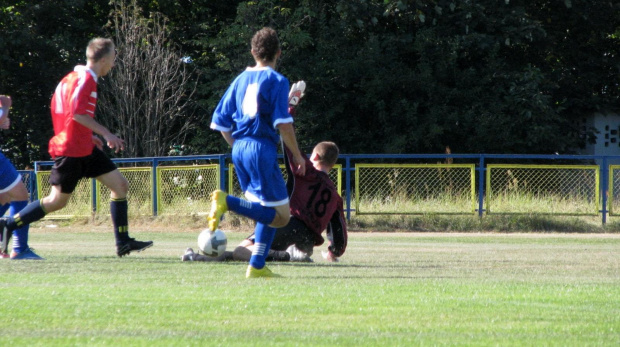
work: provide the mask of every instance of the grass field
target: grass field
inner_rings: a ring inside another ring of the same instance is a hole
[[[286,277],[279,279],[244,279],[246,263],[183,263],[178,259],[186,247],[195,245],[197,232],[175,233],[134,228],[133,237],[155,240],[155,247],[122,259],[114,256],[112,235],[105,228],[84,226],[80,233],[71,228],[44,229],[32,228],[31,244],[46,261],[0,261],[0,285],[3,295],[0,323],[0,345],[7,346],[318,346],[516,345],[620,346],[620,234],[374,233],[350,232],[348,252],[338,264],[324,262],[316,250],[313,264],[289,263],[270,264],[270,269]],[[229,249],[246,236],[245,232],[230,232]]]

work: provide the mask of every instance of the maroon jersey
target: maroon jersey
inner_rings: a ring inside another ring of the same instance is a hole
[[[347,243],[347,232],[343,209],[343,201],[327,173],[317,170],[309,159],[304,155],[306,163],[306,172],[304,176],[297,176],[293,174],[292,153],[284,146],[285,152],[285,160],[288,176],[287,185],[290,198],[290,209],[291,215],[303,221],[310,231],[315,234],[315,246],[323,245],[322,231],[327,229],[327,236],[330,241],[329,251],[337,257],[341,256],[345,251]]]

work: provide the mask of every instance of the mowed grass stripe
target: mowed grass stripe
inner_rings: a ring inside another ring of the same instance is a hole
[[[347,253],[338,264],[328,263],[321,259],[320,248],[315,251],[313,264],[289,263],[269,264],[273,271],[287,277],[281,279],[249,280],[244,278],[246,263],[183,263],[179,259],[185,248],[195,246],[197,232],[177,233],[134,231],[133,237],[155,240],[155,247],[123,259],[115,258],[112,233],[90,232],[67,232],[60,228],[53,232],[34,230],[30,242],[46,262],[0,260],[0,288],[5,295],[0,323],[1,343],[13,346],[30,345],[59,346],[75,345],[174,346],[236,345],[240,346],[339,345],[345,346],[478,345],[618,345],[620,341],[620,239],[617,234],[506,234],[350,233]],[[230,250],[248,233],[228,233]]]

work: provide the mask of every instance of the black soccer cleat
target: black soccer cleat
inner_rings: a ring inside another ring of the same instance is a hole
[[[138,241],[131,237],[130,239],[121,243],[117,244],[117,256],[122,257],[129,254],[133,251],[140,252],[152,246],[154,242],[150,241]]]
[[[9,240],[11,239],[12,233],[13,232],[9,232],[6,226],[7,220],[7,218],[0,218],[0,253],[7,254],[8,254]]]

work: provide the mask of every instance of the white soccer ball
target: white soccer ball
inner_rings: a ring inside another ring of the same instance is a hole
[[[207,228],[200,233],[198,237],[198,247],[202,253],[207,256],[216,257],[223,254],[225,252],[227,244],[227,239],[226,234],[222,231],[218,229],[213,232]]]

